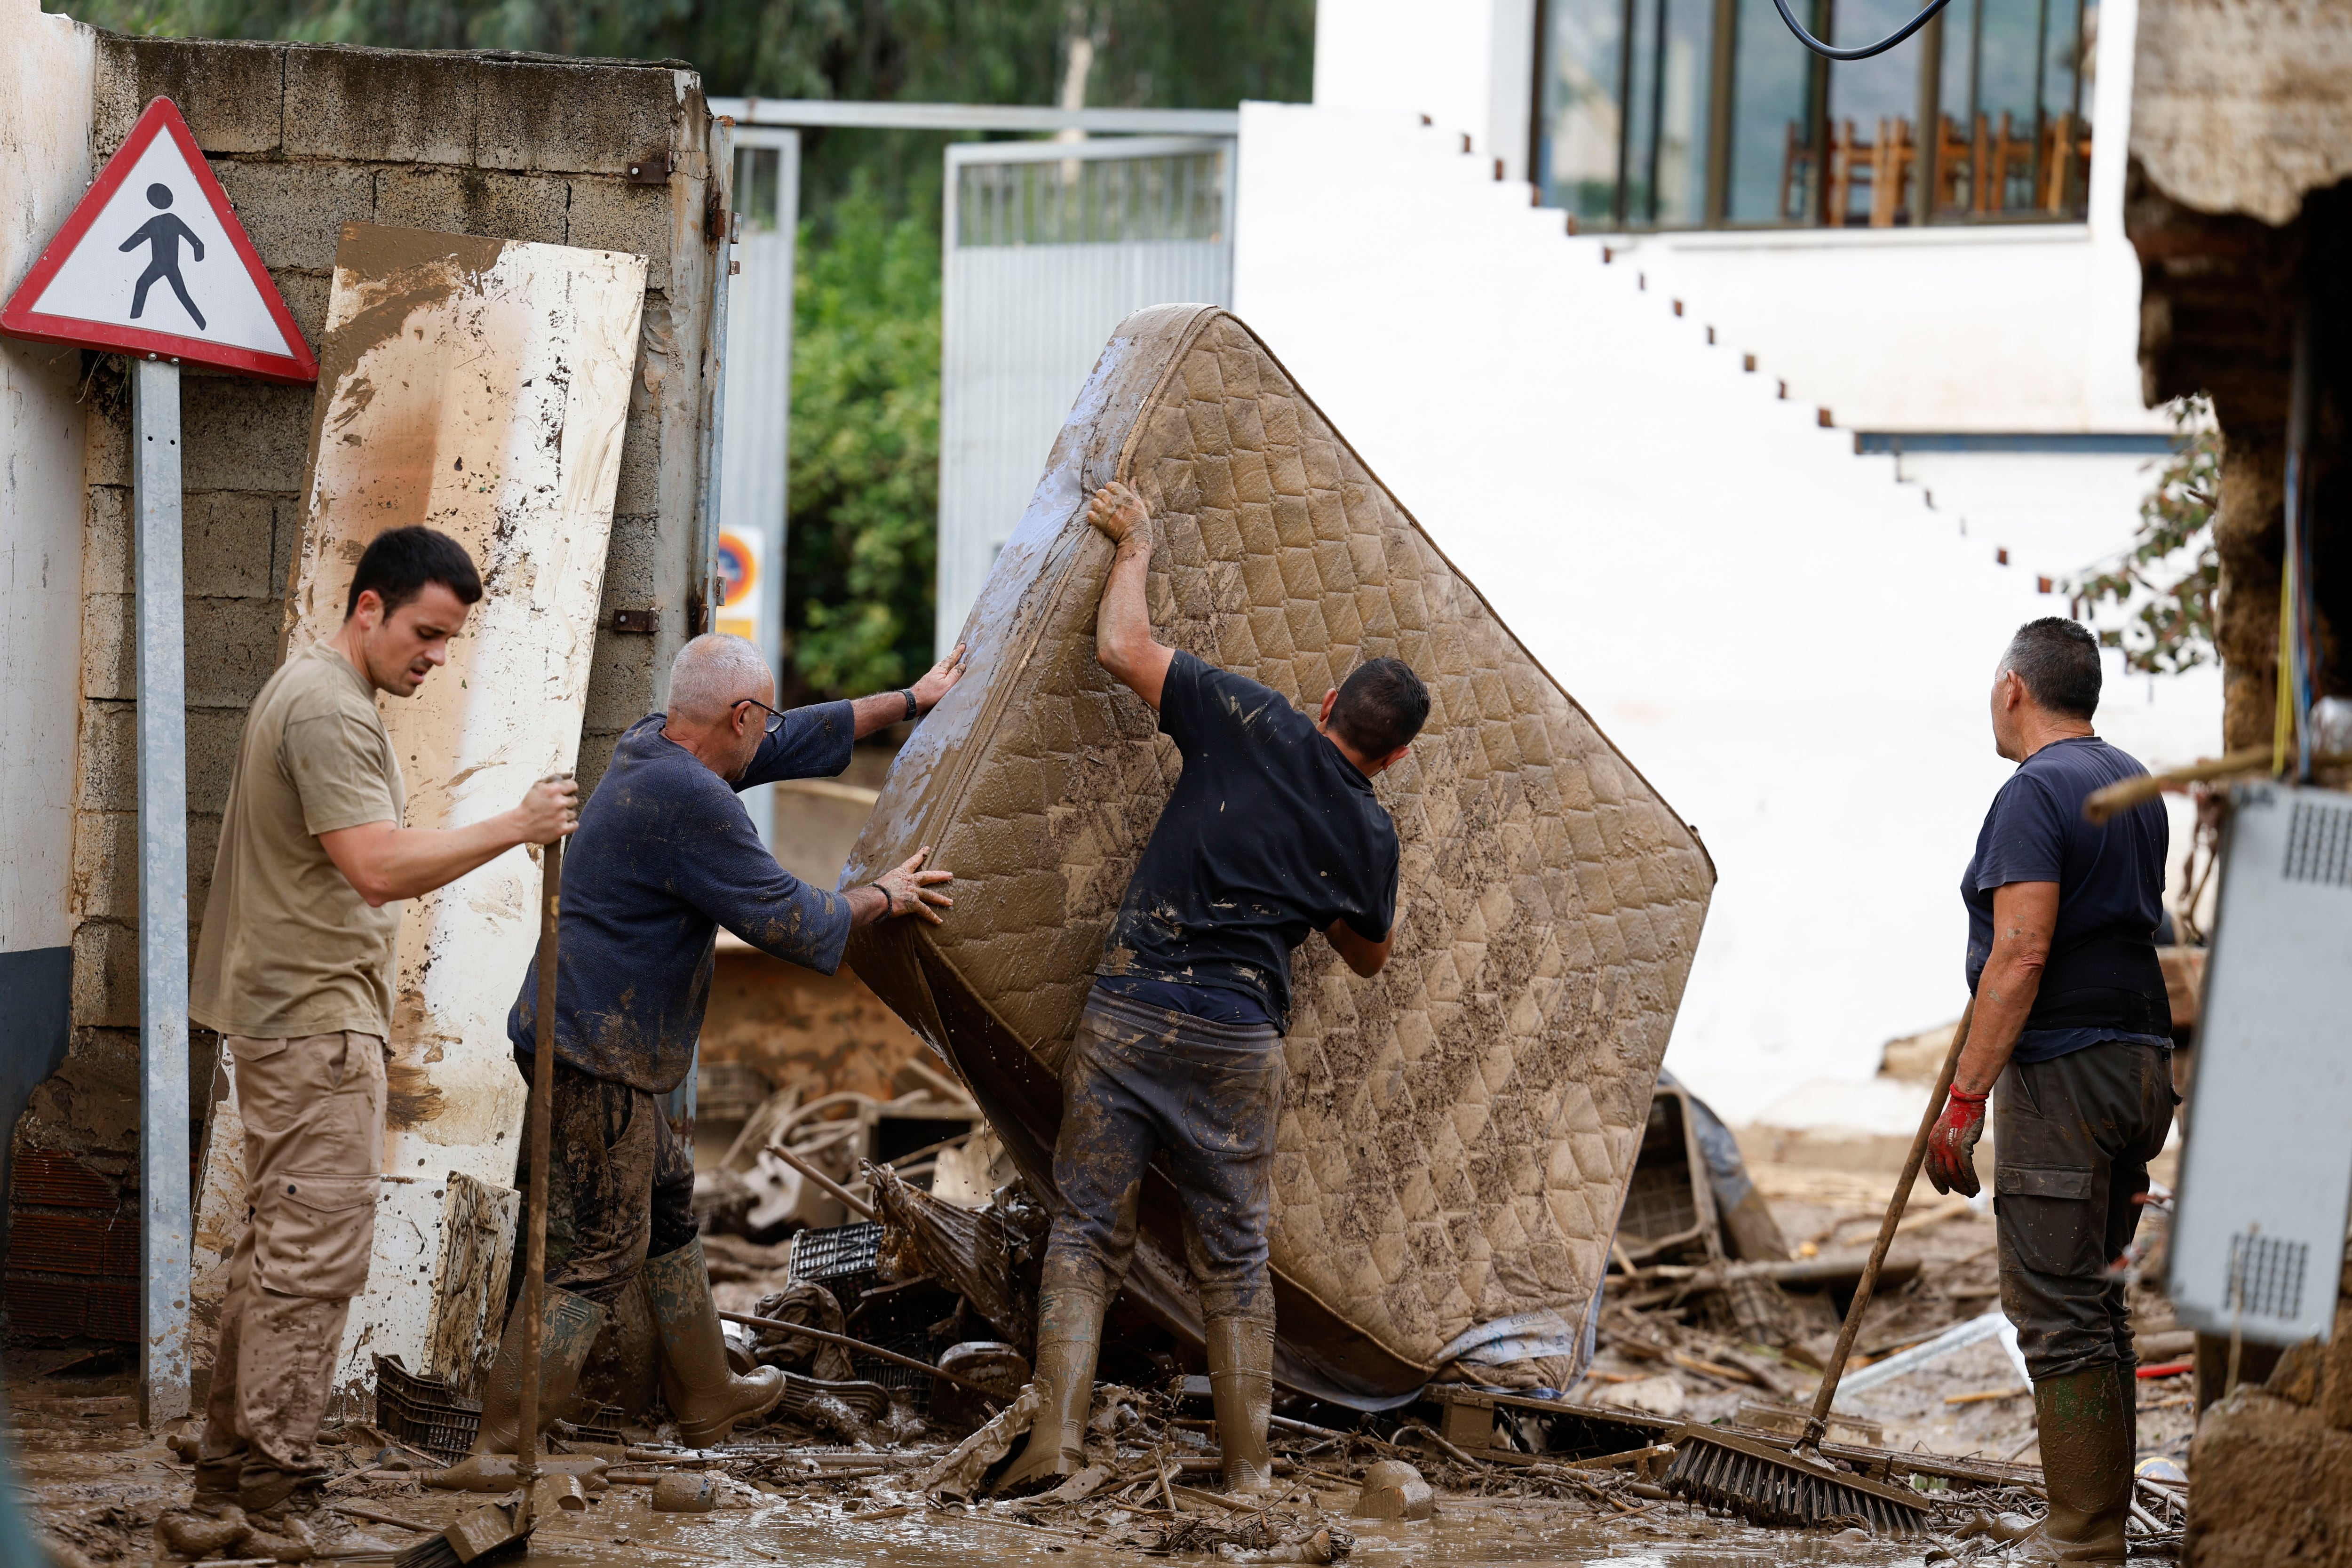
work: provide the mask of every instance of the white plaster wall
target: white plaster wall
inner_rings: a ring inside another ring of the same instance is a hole
[[[1324,108],[1404,110],[1428,116],[1433,128],[1458,137],[1465,134],[1491,174],[1493,158],[1503,159],[1506,180],[1526,179],[1534,63],[1535,0],[1318,0],[1314,101]]]
[[[2168,430],[2168,418],[2141,405],[2135,351],[2139,288],[2136,264],[2117,277],[2092,225],[2021,225],[1980,227],[1727,231],[1616,238],[1620,256],[1737,351],[1757,354],[1759,372],[1787,384],[1791,400],[1831,410],[1835,423],[1853,429],[1941,432],[2112,433]],[[2122,321],[2123,353],[2114,353]]]
[[[0,339],[0,953],[65,946],[72,941],[68,907],[79,661],[83,418],[74,394],[80,356],[73,350]],[[42,14],[37,0],[0,0],[0,297],[14,290],[90,179],[89,140],[94,32],[66,17]]]
[[[1996,566],[1982,529],[2029,536],[2034,475],[1982,468],[1970,478],[1984,522],[1933,507],[1888,457],[1855,457],[1850,431],[1818,427],[1812,405],[1779,399],[1771,376],[1744,374],[1737,347],[1706,343],[1704,321],[1584,238],[1458,153],[1459,140],[1402,113],[1244,105],[1235,306],[1501,614],[1706,841],[1721,878],[1674,1039],[1671,1063],[1735,1122],[1804,1079],[1869,1076],[1884,1041],[1958,1015],[1965,925],[1956,889],[1986,805],[2009,770],[1991,752],[1985,705],[1992,665],[2017,624],[2054,609],[2023,568]],[[2157,730],[2217,728],[2218,698],[2187,687],[2160,699]],[[2054,528],[2025,558],[2072,559],[2082,542]],[[2117,516],[2114,472],[2082,478]]]

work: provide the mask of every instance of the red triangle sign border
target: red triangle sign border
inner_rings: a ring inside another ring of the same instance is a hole
[[[119,150],[110,158],[0,311],[0,331],[11,337],[207,365],[286,384],[314,384],[319,375],[317,357],[289,311],[174,101],[161,95],[151,101]],[[287,343],[296,351],[291,357],[159,331],[40,313],[32,310],[152,142],[163,134],[173,138]]]

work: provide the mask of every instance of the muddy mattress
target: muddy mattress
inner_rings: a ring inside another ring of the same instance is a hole
[[[1714,879],[1693,833],[1518,641],[1246,325],[1212,306],[1159,306],[1130,316],[1106,346],[965,628],[973,668],[902,750],[844,877],[851,886],[928,844],[956,876],[954,910],[940,927],[895,920],[854,936],[854,967],[966,1080],[1024,1173],[1045,1192],[1060,1109],[1057,1082],[1109,923],[1181,764],[1150,710],[1096,664],[1092,626],[1113,548],[1083,520],[1088,491],[1116,477],[1145,494],[1161,529],[1148,592],[1160,640],[1264,682],[1307,711],[1365,658],[1402,657],[1432,689],[1430,721],[1408,759],[1375,780],[1403,845],[1398,934],[1391,964],[1372,981],[1357,980],[1319,936],[1297,949],[1271,1241],[1279,1323],[1277,1373],[1290,1386],[1368,1407],[1399,1399],[1432,1378],[1570,1353],[1605,1258]],[[1130,1297],[1181,1334],[1200,1335],[1172,1192],[1148,1184]]]

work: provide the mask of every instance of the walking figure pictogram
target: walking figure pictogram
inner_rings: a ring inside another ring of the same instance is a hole
[[[159,280],[167,282],[200,331],[205,329],[206,321],[190,296],[180,273],[179,245],[184,238],[193,248],[193,259],[200,263],[205,258],[205,244],[181,218],[167,211],[159,211],[118,247],[127,253],[142,244],[152,245],[149,264],[137,281],[130,314],[132,321],[141,318],[150,288]],[[152,206],[167,210],[173,199],[170,187],[159,183],[150,184],[145,194]]]

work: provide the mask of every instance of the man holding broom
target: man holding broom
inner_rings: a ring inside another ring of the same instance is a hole
[[[2102,680],[2099,646],[2086,627],[2052,616],[2020,628],[1996,670],[1990,712],[1998,753],[2019,765],[1990,809],[1961,889],[1970,922],[1967,975],[1976,1002],[1948,1102],[1931,1135],[1924,1168],[1939,1192],[1979,1193],[1973,1154],[1997,1084],[1995,1197],[2003,1303],[2032,1374],[2049,1512],[2022,1552],[2027,1560],[2122,1563],[2136,1455],[2136,1364],[2123,1278],[2113,1266],[2129,1247],[2148,1185],[2147,1163],[2165,1144],[2174,1109],[2169,1002],[2153,942],[2161,910],[2168,825],[2160,802],[2149,801],[2093,826],[2083,805],[2094,791],[2146,773],[2138,763],[2092,731]]]
[[[196,1468],[196,1501],[206,1528],[247,1528],[238,1510],[273,1519],[305,1508],[328,1473],[314,1445],[352,1300],[367,1283],[383,1153],[385,1069],[401,901],[444,886],[521,843],[548,844],[573,831],[576,786],[568,779],[541,781],[515,808],[473,826],[435,831],[401,826],[405,788],[375,694],[410,697],[440,665],[483,590],[478,571],[457,541],[415,525],[378,534],[359,560],[338,634],[289,656],[247,711],[224,808],[216,859],[192,973],[190,1016],[225,1037],[243,1131],[249,1215],[233,1250]]]

